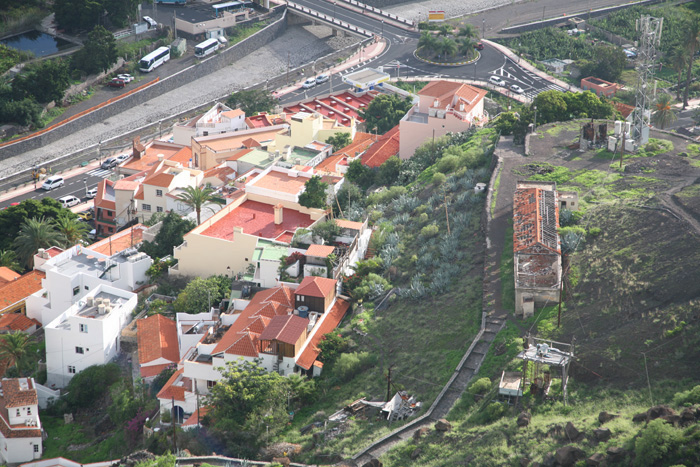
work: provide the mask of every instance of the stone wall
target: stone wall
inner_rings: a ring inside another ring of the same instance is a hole
[[[0,148],[0,161],[44,146],[70,135],[80,129],[103,121],[111,117],[191,82],[203,75],[210,74],[223,68],[264,46],[281,35],[286,29],[286,15],[283,11],[278,19],[264,29],[208,59],[198,64],[187,68],[154,84],[76,119],[68,122],[48,132]]]
[[[394,5],[403,3],[407,3],[414,0],[362,0],[362,2],[368,5],[373,6],[379,8],[389,7]],[[463,1],[465,0],[460,0]]]

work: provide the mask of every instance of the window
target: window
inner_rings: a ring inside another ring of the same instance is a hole
[[[301,302],[304,302],[304,296],[300,296],[302,295],[298,296],[298,300]]]
[[[156,211],[159,212],[163,212],[163,207],[159,206],[157,206]]]
[[[74,374],[76,373],[76,369],[75,366],[68,365],[68,373],[70,374]]]
[[[208,380],[207,383],[207,388],[210,389],[216,386],[217,382],[215,381]]]
[[[163,195],[163,191],[158,189],[157,191],[156,189],[156,196],[158,197],[162,197]]]
[[[80,332],[85,333],[89,332],[88,331],[88,326],[85,324],[80,324],[79,327]]]
[[[78,295],[79,291],[80,293],[80,288],[81,287],[77,286],[73,288],[73,296]]]
[[[27,415],[32,415],[31,411],[31,407],[27,407]]]
[[[151,209],[151,205],[149,204],[142,204],[142,209],[145,211],[149,211],[150,213]]]
[[[19,417],[21,415],[20,410],[18,407],[16,410],[16,416]]]
[[[39,453],[39,445],[34,443],[33,448],[34,453]]]
[[[108,229],[107,229],[109,233],[113,233],[114,232],[114,228],[112,227],[108,227]]]
[[[84,349],[82,347],[76,346],[75,348],[75,352],[78,354],[84,354]]]

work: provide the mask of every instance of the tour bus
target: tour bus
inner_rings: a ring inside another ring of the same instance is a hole
[[[144,57],[140,60],[139,69],[143,72],[150,72],[170,59],[170,47],[160,47],[154,51]]]
[[[219,42],[217,39],[211,38],[195,46],[195,57],[201,58],[213,53],[219,48]]]

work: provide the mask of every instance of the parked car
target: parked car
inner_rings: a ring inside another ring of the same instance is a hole
[[[484,44],[481,42],[477,42],[474,47],[478,50],[483,50],[484,48]]]
[[[108,84],[108,86],[117,88],[121,88],[125,87],[126,83],[127,82],[123,80],[118,78],[113,78]]]
[[[315,80],[316,85],[317,84],[320,84],[325,82],[329,80],[329,75],[325,74],[320,74],[322,75],[317,76]]]
[[[308,89],[311,88],[316,85],[316,79],[312,77],[313,78],[309,78],[302,84],[302,88],[304,89]]]
[[[97,187],[93,187],[93,188],[88,189],[86,193],[86,198],[90,199],[94,199],[96,197],[97,191]]]
[[[64,185],[64,178],[60,176],[51,176],[45,180],[41,187],[44,190],[49,191],[53,189]]]
[[[116,77],[119,79],[123,80],[125,83],[129,83],[134,80],[134,77],[132,75],[128,74],[120,74]]]
[[[73,195],[68,195],[58,199],[58,200],[64,208],[69,208],[74,206],[80,203],[80,199]]]
[[[92,229],[88,234],[88,238],[92,240],[95,240],[97,235],[97,233],[96,229]]]
[[[493,75],[489,77],[489,82],[498,86],[500,86],[505,87],[506,85],[505,81],[501,78],[497,76]]]
[[[78,213],[79,220],[80,219],[84,221],[88,221],[93,219],[93,211],[91,210],[88,210]]]
[[[524,90],[519,86],[515,84],[513,84],[510,86],[510,90],[518,94],[523,94],[524,92]]]
[[[115,156],[115,158],[118,162],[118,164],[119,164],[125,161],[131,157],[131,155],[129,154],[120,154],[122,155]]]
[[[101,164],[101,169],[110,169],[117,166],[120,162],[115,158],[117,157],[111,157],[107,159]]]

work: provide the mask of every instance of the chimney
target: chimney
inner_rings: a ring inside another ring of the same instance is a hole
[[[279,225],[283,223],[283,207],[281,203],[280,203],[274,206],[274,221],[275,225]]]
[[[163,162],[164,158],[164,154],[158,154],[157,157],[158,163]]]

